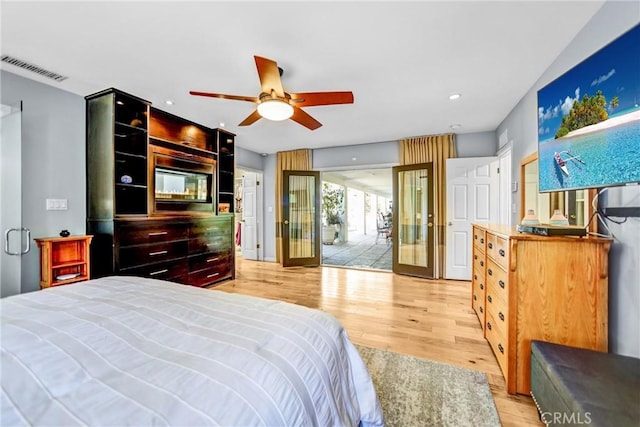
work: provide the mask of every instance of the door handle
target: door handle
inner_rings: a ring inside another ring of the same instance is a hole
[[[448,226],[452,226],[452,222],[450,220],[447,224]]]
[[[5,231],[5,242],[4,251],[9,255],[19,256],[28,253],[30,250],[30,233],[31,233],[30,229],[24,228],[10,228]],[[20,232],[26,232],[27,236],[25,249],[19,252],[11,252],[9,244],[10,238],[10,234],[15,231]]]
[[[284,220],[284,224],[287,225],[289,224],[289,221],[288,220]]]

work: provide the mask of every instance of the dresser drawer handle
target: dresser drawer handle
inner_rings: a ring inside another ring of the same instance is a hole
[[[491,277],[493,274],[492,269],[489,268],[487,272]]]
[[[167,254],[169,252],[166,250],[162,250],[164,251],[151,252],[150,251],[149,256],[154,256]]]
[[[473,298],[475,302],[477,299],[477,297],[474,293]]]
[[[484,288],[484,286],[481,282],[480,287],[480,289],[483,290]]]
[[[484,267],[484,261],[481,260],[480,263],[481,267]]]
[[[219,273],[215,273],[207,275],[207,278],[211,278],[219,275]]]
[[[483,313],[483,308],[481,305],[479,308],[480,313]]]
[[[477,280],[478,279],[477,275],[474,274],[474,280]]]
[[[165,231],[162,232],[156,232],[148,233],[148,236],[157,236],[166,235],[169,233]]]
[[[158,271],[152,272],[149,273],[149,276],[153,276],[168,272],[170,270],[166,269],[163,269]]]
[[[487,322],[487,328],[490,330],[492,330],[492,326],[490,322]]]
[[[216,258],[211,258],[207,259],[206,263],[207,261],[207,263],[217,261],[219,260],[219,257],[214,257]]]
[[[478,239],[478,235],[474,235],[474,239],[477,240]]]
[[[501,353],[504,354],[504,349],[502,345],[500,344],[498,344],[498,348]]]
[[[499,282],[498,282],[500,287],[504,289],[505,287],[505,282],[503,280],[499,280]]]
[[[491,243],[492,242],[488,243],[488,248],[491,249],[493,248],[493,244]]]
[[[498,251],[500,256],[504,257],[505,256],[505,252],[504,249],[501,249]]]
[[[483,245],[484,242],[484,239],[482,238],[481,237],[480,241]]]
[[[501,312],[499,312],[499,315],[498,315],[501,321],[504,321],[505,318],[503,313]]]
[[[492,299],[491,295],[488,295],[487,298],[488,302],[491,303],[492,303]]]
[[[474,255],[474,259],[478,259],[478,256],[476,255]]]

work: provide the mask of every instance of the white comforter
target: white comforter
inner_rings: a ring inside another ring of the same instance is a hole
[[[368,372],[342,326],[334,317],[324,312],[286,303],[134,277],[109,277],[1,299],[1,426],[36,425],[66,426],[70,425],[139,426],[160,425],[193,426],[217,425],[226,426],[330,426],[383,425],[382,413]]]

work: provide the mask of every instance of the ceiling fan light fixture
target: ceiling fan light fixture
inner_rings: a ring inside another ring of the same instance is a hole
[[[257,107],[257,111],[263,118],[274,121],[280,121],[288,119],[293,115],[294,111],[293,107],[288,103],[282,100],[278,99],[268,99],[259,103]]]

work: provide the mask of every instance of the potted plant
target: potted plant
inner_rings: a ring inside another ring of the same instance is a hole
[[[334,240],[338,237],[342,221],[342,217],[344,213],[343,205],[344,199],[344,191],[343,187],[331,183],[323,182],[322,211],[324,222],[322,240],[324,244],[333,244]]]

